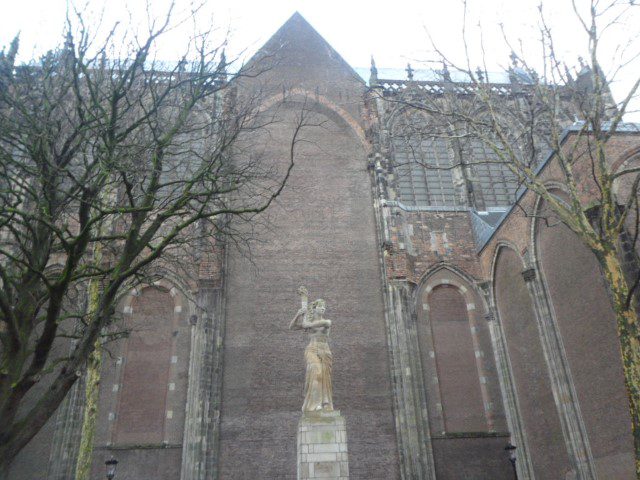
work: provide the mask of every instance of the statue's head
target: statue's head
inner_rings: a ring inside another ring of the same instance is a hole
[[[312,301],[311,307],[314,314],[317,314],[321,316],[323,315],[326,309],[326,302],[322,299],[318,299],[313,302]]]

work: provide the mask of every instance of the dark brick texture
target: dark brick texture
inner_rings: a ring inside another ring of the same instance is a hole
[[[571,470],[565,446],[560,423],[556,409],[535,318],[532,303],[524,280],[521,275],[522,261],[514,251],[508,248],[503,248],[497,261],[495,283],[496,298],[501,321],[503,325],[523,422],[526,433],[535,474],[541,478],[562,478]]]

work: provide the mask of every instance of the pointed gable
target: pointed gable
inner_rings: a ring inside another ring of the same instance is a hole
[[[281,67],[305,70],[311,68],[315,70],[320,67],[333,74],[343,77],[350,77],[363,85],[365,83],[355,71],[297,11],[296,11],[248,62],[246,68],[250,68],[265,59],[269,59],[269,63],[277,67]]]

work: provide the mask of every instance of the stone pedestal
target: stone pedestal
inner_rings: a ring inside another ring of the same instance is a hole
[[[299,422],[297,438],[297,480],[325,479],[344,480],[349,479],[348,468],[347,439],[345,418],[341,416],[339,411],[330,412],[304,412]]]

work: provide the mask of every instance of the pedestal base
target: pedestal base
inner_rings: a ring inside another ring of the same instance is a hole
[[[347,437],[345,419],[341,416],[339,411],[330,412],[304,412],[299,422],[297,438],[297,480],[323,479],[348,480],[349,476],[348,471]]]

